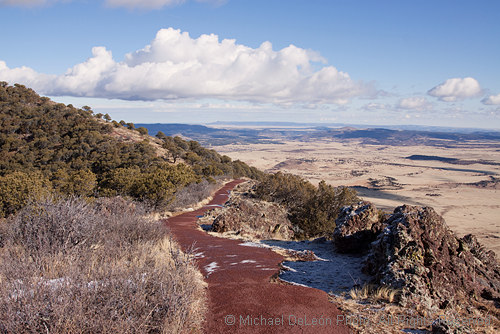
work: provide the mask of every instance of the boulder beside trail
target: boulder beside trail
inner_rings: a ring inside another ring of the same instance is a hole
[[[211,231],[220,233],[229,232],[234,234],[257,239],[274,239],[289,240],[293,238],[294,232],[292,225],[288,218],[287,212],[277,204],[260,201],[246,197],[240,197],[234,196],[225,205],[223,209],[217,209],[212,213],[213,221]]]
[[[401,306],[415,309],[424,313],[434,313],[441,310],[461,309],[470,314],[477,314],[478,310],[489,310],[498,315],[500,306],[500,268],[494,252],[486,250],[472,234],[459,238],[449,229],[444,220],[433,208],[404,205],[396,208],[393,213],[387,216],[380,215],[373,204],[366,202],[344,208],[337,219],[337,226],[332,237],[338,252],[367,252],[363,272],[372,276],[374,284],[400,290],[398,302]]]
[[[377,236],[382,230],[384,226],[383,221],[380,217],[379,212],[373,204],[368,202],[361,202],[355,205],[344,207],[336,220],[336,227],[333,234],[333,237],[337,251],[341,253],[362,253],[368,251],[371,242],[375,240]]]
[[[424,308],[429,311],[471,305],[475,302],[493,301],[498,306],[500,294],[500,269],[493,252],[485,250],[471,234],[459,239],[449,228],[442,217],[435,212],[433,208],[404,205],[396,208],[386,222],[386,227],[372,244],[364,269],[366,273],[373,275],[378,284],[387,285],[401,290],[400,304],[403,306]]]

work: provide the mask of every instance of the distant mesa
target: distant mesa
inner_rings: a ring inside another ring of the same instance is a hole
[[[400,146],[423,145],[446,147],[464,147],[464,145],[477,145],[478,141],[486,142],[480,146],[498,148],[500,141],[500,132],[474,129],[459,129],[435,127],[426,127],[394,128],[390,126],[375,128],[367,126],[339,124],[276,122],[217,122],[208,125],[184,124],[135,124],[138,126],[147,128],[150,134],[154,135],[159,131],[169,135],[179,134],[197,141],[204,145],[211,145],[215,146],[231,144],[278,143],[288,140],[305,141],[325,139],[343,141],[349,140],[358,141],[362,144],[373,145],[383,145]],[[425,160],[424,156],[415,156],[415,160]],[[459,163],[462,161],[445,160],[442,162]]]

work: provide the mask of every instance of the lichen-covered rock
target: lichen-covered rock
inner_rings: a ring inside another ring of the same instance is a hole
[[[472,235],[460,239],[448,228],[443,219],[432,208],[403,205],[397,208],[388,219],[384,230],[372,244],[364,269],[366,273],[373,275],[378,284],[388,285],[401,290],[400,304],[405,307],[411,307],[432,312],[460,305],[463,309],[469,306],[475,301],[484,302],[490,299],[498,303],[500,294],[500,269],[493,253],[485,251]]]
[[[215,210],[211,215],[214,217],[211,230],[218,233],[231,232],[237,235],[261,239],[274,239],[289,240],[293,238],[294,234],[291,222],[288,219],[286,210],[280,206],[274,203],[269,203],[246,197],[233,197],[226,203],[224,208]]]
[[[359,204],[346,207],[343,208],[336,220],[336,227],[333,234],[333,237],[337,251],[343,253],[361,253],[368,250],[371,242],[375,240],[377,236],[382,230],[384,225],[380,217],[379,212],[373,204],[368,202],[360,202]]]

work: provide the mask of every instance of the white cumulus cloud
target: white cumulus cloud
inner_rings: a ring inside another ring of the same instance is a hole
[[[160,30],[151,44],[142,49],[126,55],[124,61],[118,63],[114,60],[110,51],[103,47],[93,47],[91,58],[71,68],[63,75],[59,76],[39,73],[27,67],[9,68],[4,62],[0,62],[0,80],[25,84],[44,94],[56,96],[64,95],[75,96],[114,98],[130,100],[178,99],[189,98],[211,98],[272,103],[329,103],[344,104],[352,97],[374,93],[372,86],[353,81],[347,73],[339,71],[334,67],[323,64],[318,71],[314,65],[325,61],[317,53],[291,45],[278,51],[273,50],[270,42],[264,42],[259,48],[252,48],[239,44],[230,39],[219,40],[217,35],[203,35],[195,39],[190,37],[188,33],[170,28]]]
[[[490,105],[500,105],[500,93],[496,95],[491,95],[485,98],[481,101],[483,104]]]
[[[428,110],[432,108],[432,104],[428,102],[426,98],[422,97],[407,97],[409,98],[404,98],[399,101],[397,105],[397,107],[401,109],[412,110],[417,110],[419,111]]]
[[[428,91],[429,95],[436,97],[443,101],[452,102],[463,99],[478,96],[481,92],[481,88],[477,80],[471,77],[467,77],[465,78],[455,78],[449,79],[433,88]]]

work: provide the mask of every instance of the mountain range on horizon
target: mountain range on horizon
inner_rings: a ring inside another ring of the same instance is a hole
[[[331,124],[309,123],[279,122],[217,122],[204,125],[198,124],[164,123],[149,124],[145,123],[137,123],[136,126],[146,128],[151,135],[156,135],[160,131],[169,136],[179,136],[198,141],[204,145],[217,146],[229,144],[279,143],[287,140],[308,141],[319,139],[329,139],[341,141],[350,140],[358,140],[365,144],[375,144],[397,146],[422,145],[443,146],[473,145],[478,140],[489,142],[486,144],[496,148],[500,142],[500,131],[486,131],[478,129],[461,129],[447,128],[418,126],[402,129],[397,126],[379,127],[370,127],[366,128],[360,125],[342,124]]]
[[[500,132],[500,128],[490,128],[458,127],[431,126],[429,125],[407,125],[403,124],[397,125],[381,125],[365,124],[343,123],[323,123],[313,122],[309,123],[303,122],[266,121],[215,121],[217,122],[204,123],[200,123],[200,125],[219,127],[222,126],[258,127],[287,127],[310,128],[339,128],[350,127],[358,129],[380,129],[403,130],[410,130],[436,132],[470,133],[479,132]],[[198,123],[193,123],[194,125]]]

